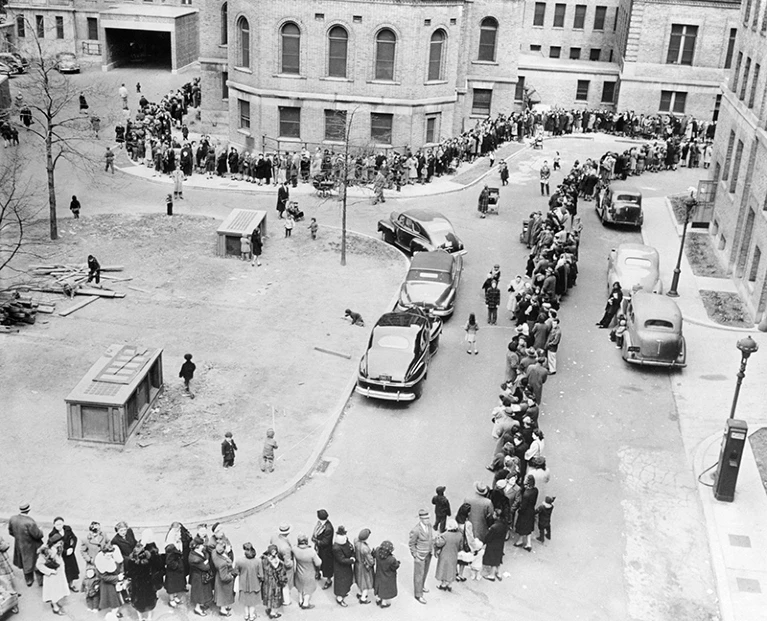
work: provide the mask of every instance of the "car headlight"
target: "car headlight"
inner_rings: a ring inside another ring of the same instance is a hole
[[[361,376],[367,377],[367,356],[363,356],[360,361],[359,368],[359,372]]]

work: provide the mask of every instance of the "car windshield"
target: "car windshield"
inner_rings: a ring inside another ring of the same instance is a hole
[[[411,281],[437,282],[446,284],[450,284],[450,277],[447,272],[435,271],[411,270],[408,274],[406,280]]]
[[[645,321],[644,326],[647,328],[666,330],[673,330],[673,323],[667,320],[659,319],[652,319]]]
[[[410,349],[410,342],[406,337],[388,334],[382,336],[377,339],[376,343],[379,347],[387,349],[407,350]]]
[[[640,203],[640,197],[636,195],[628,194],[619,194],[614,200],[621,202]]]
[[[638,257],[628,257],[624,260],[624,264],[628,267],[647,269],[651,269],[652,265],[651,261],[649,259]]]

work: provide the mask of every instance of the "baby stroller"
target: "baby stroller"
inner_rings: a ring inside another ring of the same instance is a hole
[[[487,213],[492,214],[499,215],[499,188],[495,187],[490,187],[488,195],[488,206]]]
[[[295,221],[298,222],[304,219],[304,212],[300,210],[296,201],[289,201],[287,207],[287,213],[292,216]]]
[[[532,145],[534,149],[543,149],[543,135],[541,134],[536,134],[533,140],[533,145]]]

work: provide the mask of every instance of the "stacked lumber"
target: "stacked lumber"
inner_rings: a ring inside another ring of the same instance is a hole
[[[5,326],[12,326],[20,324],[34,324],[36,320],[39,304],[33,301],[30,296],[23,296],[17,292],[9,298],[0,300],[0,325]]]

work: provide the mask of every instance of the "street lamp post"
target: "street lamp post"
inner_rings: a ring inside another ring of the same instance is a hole
[[[742,382],[745,376],[746,366],[750,355],[758,351],[758,345],[750,335],[737,342],[736,346],[741,352],[742,357],[739,371],[738,371],[735,391],[733,399],[729,418],[732,419],[734,418]]]
[[[685,217],[679,251],[675,269],[674,268],[671,287],[666,294],[671,297],[679,297],[677,289],[681,270],[681,262],[683,255],[687,228],[689,223],[690,218],[694,209],[698,205],[695,196],[696,189],[691,187],[689,190],[689,195],[685,201]]]

